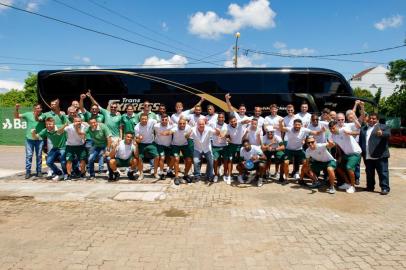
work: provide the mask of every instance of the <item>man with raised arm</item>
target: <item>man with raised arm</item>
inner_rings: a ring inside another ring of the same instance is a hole
[[[242,122],[243,121],[247,123],[243,124],[245,129],[247,127],[249,122],[248,120],[250,120],[253,118],[246,115],[246,107],[244,104],[240,104],[239,107],[238,112],[234,110],[232,105],[230,101],[231,97],[231,96],[229,93],[225,95],[225,99],[228,107],[228,110],[230,114],[230,116],[232,115],[236,118],[238,122]]]
[[[225,116],[224,112],[220,112],[218,115],[216,123],[211,123],[209,124],[212,128],[221,130],[220,131],[220,135],[213,134],[212,139],[212,144],[214,172],[214,177],[213,182],[217,182],[220,176],[219,173],[219,167],[221,166],[221,162],[225,168],[226,164],[225,153],[227,145],[227,140],[225,136],[227,132],[227,125],[225,122]]]
[[[31,176],[31,169],[33,156],[35,151],[36,163],[36,177],[40,177],[42,173],[41,171],[42,167],[42,158],[43,140],[36,138],[32,138],[31,132],[34,128],[37,133],[43,130],[45,126],[43,121],[38,121],[38,119],[42,113],[42,106],[39,104],[33,105],[33,112],[26,112],[21,114],[19,111],[20,107],[20,104],[16,104],[15,107],[14,118],[19,119],[24,119],[27,123],[27,127],[25,137],[25,179],[29,179]]]
[[[46,119],[50,117],[54,119],[55,120],[55,124],[58,128],[64,125],[67,121],[68,120],[66,115],[60,108],[60,103],[59,99],[57,99],[52,101],[51,100],[50,107],[51,111],[46,112],[40,115],[38,115],[36,120],[44,122],[45,120]]]
[[[130,180],[135,180],[136,178],[134,174],[137,167],[138,162],[137,158],[138,154],[137,149],[137,145],[134,139],[134,133],[126,133],[123,140],[120,140],[113,143],[111,152],[110,153],[110,159],[108,163],[108,167],[109,171],[108,180],[111,181],[116,181],[119,179],[120,175],[118,168],[123,167],[129,168],[127,175]]]
[[[165,176],[164,171],[165,160],[170,168],[172,164],[170,161],[171,153],[171,145],[172,137],[163,135],[161,134],[170,130],[174,127],[169,123],[169,116],[164,112],[161,116],[161,121],[154,126],[155,138],[155,142],[159,156],[159,171],[158,173],[161,180],[164,180]]]

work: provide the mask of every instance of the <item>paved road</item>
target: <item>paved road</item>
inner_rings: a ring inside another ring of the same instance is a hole
[[[341,192],[331,196],[323,191],[304,189],[294,184],[284,186],[274,183],[266,183],[261,189],[251,185],[228,186],[222,182],[209,186],[203,183],[173,187],[166,182],[152,185],[160,185],[159,191],[165,192],[165,197],[155,201],[102,200],[96,196],[85,196],[80,200],[53,201],[36,199],[39,194],[32,191],[58,192],[67,197],[73,193],[91,194],[101,186],[110,186],[104,183],[96,182],[61,183],[33,182],[12,178],[0,181],[0,269],[316,269],[406,269],[406,202],[403,197],[406,192],[406,170],[390,170],[392,191],[387,197],[375,193],[363,192],[360,187],[354,195]],[[405,152],[399,151],[396,156],[392,155],[392,160],[404,159]],[[143,186],[123,182],[117,186]]]

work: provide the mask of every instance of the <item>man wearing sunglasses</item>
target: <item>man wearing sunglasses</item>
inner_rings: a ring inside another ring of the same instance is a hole
[[[346,182],[338,187],[340,189],[345,189],[347,193],[355,193],[355,170],[357,163],[359,163],[361,156],[361,148],[355,140],[353,136],[354,132],[347,128],[341,128],[336,120],[329,123],[329,128],[331,132],[331,139],[328,143],[339,146],[341,154],[341,160],[338,165],[337,172],[340,176]]]
[[[335,145],[332,143],[317,143],[315,137],[311,135],[307,137],[306,142],[308,146],[306,150],[306,162],[308,170],[307,172],[313,182],[310,188],[316,188],[320,186],[320,183],[317,176],[321,171],[327,171],[330,186],[327,190],[328,193],[332,194],[336,193],[335,192],[334,184],[335,178],[336,161],[327,149]],[[304,178],[304,175],[300,177]],[[304,174],[304,169],[302,173]]]

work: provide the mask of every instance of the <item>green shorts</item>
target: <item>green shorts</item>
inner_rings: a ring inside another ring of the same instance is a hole
[[[226,147],[225,152],[225,159],[230,160],[237,160],[238,162],[240,150],[242,146],[243,145],[237,144],[231,144],[231,143]]]
[[[176,157],[180,157],[180,154],[182,154],[184,158],[192,158],[193,156],[193,148],[190,147],[190,144],[186,145],[180,146],[175,145],[172,145],[172,156]]]
[[[279,163],[284,162],[282,161],[286,159],[286,156],[284,152],[282,151],[265,151],[264,153],[266,156],[268,161],[269,161],[273,160],[275,163]]]
[[[226,146],[223,147],[213,146],[212,145],[213,160],[217,160],[221,158],[224,159],[225,157]]]
[[[346,170],[355,171],[355,169],[357,165],[360,161],[361,159],[361,155],[356,153],[348,155],[343,154],[339,167],[346,169]]]
[[[295,158],[297,162],[302,163],[305,158],[305,154],[303,150],[292,150],[286,149],[285,152],[286,156],[289,161],[293,161]]]
[[[154,158],[158,157],[159,155],[155,143],[147,144],[140,143],[139,146],[138,151],[139,149],[139,157],[140,159],[144,159],[144,156],[146,152]]]
[[[315,173],[316,174],[321,173],[319,172],[330,167],[334,169],[336,169],[336,162],[335,160],[331,160],[327,162],[322,162],[314,160],[311,160],[310,163],[310,167],[311,171]]]
[[[79,161],[86,160],[87,160],[87,156],[88,156],[86,148],[84,145],[76,146],[74,146],[66,145],[66,151],[65,149],[66,156],[66,160],[68,161],[72,161],[76,159],[81,160]]]
[[[129,167],[130,165],[130,163],[133,159],[133,157],[128,158],[130,159],[124,159],[116,158],[116,161],[117,167]]]
[[[163,157],[167,157],[171,156],[171,150],[170,146],[166,146],[157,144],[156,146],[159,156]]]

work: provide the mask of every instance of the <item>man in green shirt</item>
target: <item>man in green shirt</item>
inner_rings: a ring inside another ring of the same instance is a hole
[[[87,97],[91,100],[93,104],[97,105],[100,111],[104,118],[104,124],[110,129],[112,136],[113,143],[114,142],[118,142],[118,140],[122,137],[121,135],[121,131],[120,127],[121,123],[121,115],[117,110],[118,106],[117,103],[112,103],[108,106],[110,106],[110,111],[101,107],[99,103],[95,100],[90,91],[89,90],[86,94]]]
[[[111,148],[112,139],[111,138],[111,133],[105,124],[99,123],[98,123],[95,118],[89,120],[89,126],[86,131],[86,134],[90,136],[94,144],[93,150],[90,154],[88,158],[89,180],[93,179],[95,176],[94,168],[94,164],[95,160],[99,160],[110,154],[109,152]],[[107,146],[107,151],[105,150]]]
[[[48,138],[51,142],[53,146],[51,150],[48,153],[46,162],[48,167],[50,168],[55,176],[51,180],[61,180],[62,173],[67,178],[65,149],[66,145],[66,133],[64,130],[65,125],[61,127],[59,131],[55,125],[55,121],[53,117],[49,117],[45,120],[46,128],[41,131],[38,134],[34,128],[32,131],[32,138],[39,140],[39,139],[43,139]],[[60,170],[55,164],[56,158],[59,158],[61,166]]]
[[[88,96],[85,94],[81,94],[80,99],[80,103],[79,101],[80,106],[80,110],[82,113],[86,122],[89,122],[91,118],[92,119],[96,119],[96,121],[100,123],[104,123],[104,116],[101,114],[100,113],[99,106],[96,104],[92,104],[90,110],[90,112],[85,110],[84,105],[84,99]]]
[[[134,131],[135,125],[139,122],[136,122],[136,116],[134,113],[134,109],[133,105],[129,104],[126,109],[126,114],[122,115],[121,119],[122,133],[122,134],[133,133],[134,135]]]
[[[64,125],[68,120],[67,116],[65,115],[63,111],[60,110],[59,102],[59,99],[58,99],[51,101],[50,105],[51,111],[42,114],[35,120],[45,122],[46,119],[50,117],[54,119],[55,120],[55,124],[58,128]]]
[[[39,122],[37,119],[42,113],[42,106],[39,104],[34,105],[33,112],[28,112],[21,114],[19,112],[20,105],[16,103],[15,108],[14,117],[18,119],[22,119],[27,122],[27,126],[25,138],[26,139],[25,146],[26,157],[25,160],[25,169],[26,173],[25,175],[25,179],[29,179],[31,177],[31,173],[32,159],[35,150],[36,160],[36,175],[37,177],[41,176],[42,172],[42,152],[44,141],[37,139],[33,139],[31,134],[31,130],[34,129],[38,132],[42,130],[45,127],[43,122]]]
[[[142,111],[141,111],[136,114],[136,124],[138,124],[139,123],[141,119],[141,115],[148,115],[148,119],[157,120],[157,121],[159,120],[157,116],[154,112],[151,111],[151,105],[149,101],[144,101],[143,106],[143,107]]]

